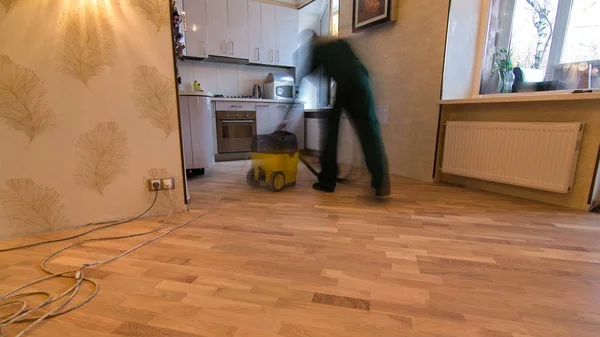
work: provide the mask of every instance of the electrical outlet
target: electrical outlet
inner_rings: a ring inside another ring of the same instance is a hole
[[[162,184],[161,186],[163,190],[165,190],[174,189],[175,187],[174,178],[163,178],[162,180]]]
[[[149,185],[149,189],[150,191],[154,191],[161,190],[162,188],[162,186],[161,179],[152,179],[148,180]],[[155,187],[156,184],[158,184],[158,188]]]

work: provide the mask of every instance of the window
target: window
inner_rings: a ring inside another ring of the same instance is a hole
[[[339,23],[340,19],[339,14],[339,0],[331,0],[331,16],[330,31],[330,35],[338,37],[339,33]]]
[[[482,71],[480,94],[562,90],[589,89],[600,88],[600,19],[600,0],[492,0],[489,24]]]
[[[339,0],[331,0],[331,5],[330,28],[330,35],[335,37],[339,36],[339,23],[340,19],[339,12]],[[334,80],[330,78],[329,89],[329,100],[328,105],[331,106],[334,104],[336,95],[336,84]]]

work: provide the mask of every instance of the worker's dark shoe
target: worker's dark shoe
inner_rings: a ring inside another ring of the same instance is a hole
[[[376,197],[385,197],[390,195],[391,194],[391,190],[389,185],[387,185],[376,190],[376,194],[375,192]]]
[[[333,193],[335,189],[335,186],[330,186],[325,184],[319,183],[321,182],[317,182],[313,184],[313,189],[329,193]]]
[[[391,193],[391,186],[389,178],[390,177],[386,175],[383,180],[381,187],[377,188],[375,193],[376,197],[385,197],[390,195]]]

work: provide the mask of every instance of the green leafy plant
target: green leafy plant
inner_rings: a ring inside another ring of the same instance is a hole
[[[505,48],[501,48],[498,52],[494,53],[494,59],[492,71],[494,72],[498,72],[502,86],[501,92],[506,92],[506,85],[508,81],[509,74],[514,68],[512,61],[512,52]]]

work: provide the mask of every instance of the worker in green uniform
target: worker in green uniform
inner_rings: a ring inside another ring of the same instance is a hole
[[[305,55],[309,61],[305,72],[298,79],[300,84],[303,77],[321,68],[325,76],[333,79],[337,86],[336,97],[333,108],[328,116],[322,154],[320,159],[321,171],[313,188],[325,192],[334,192],[338,170],[337,158],[338,136],[341,114],[343,109],[354,127],[363,151],[367,166],[372,178],[371,184],[375,191],[376,196],[386,196],[390,194],[390,186],[386,156],[378,120],[375,111],[375,104],[368,73],[366,69],[347,42],[342,39],[320,38],[314,31],[308,30],[301,33],[300,38],[305,41],[304,45]]]

